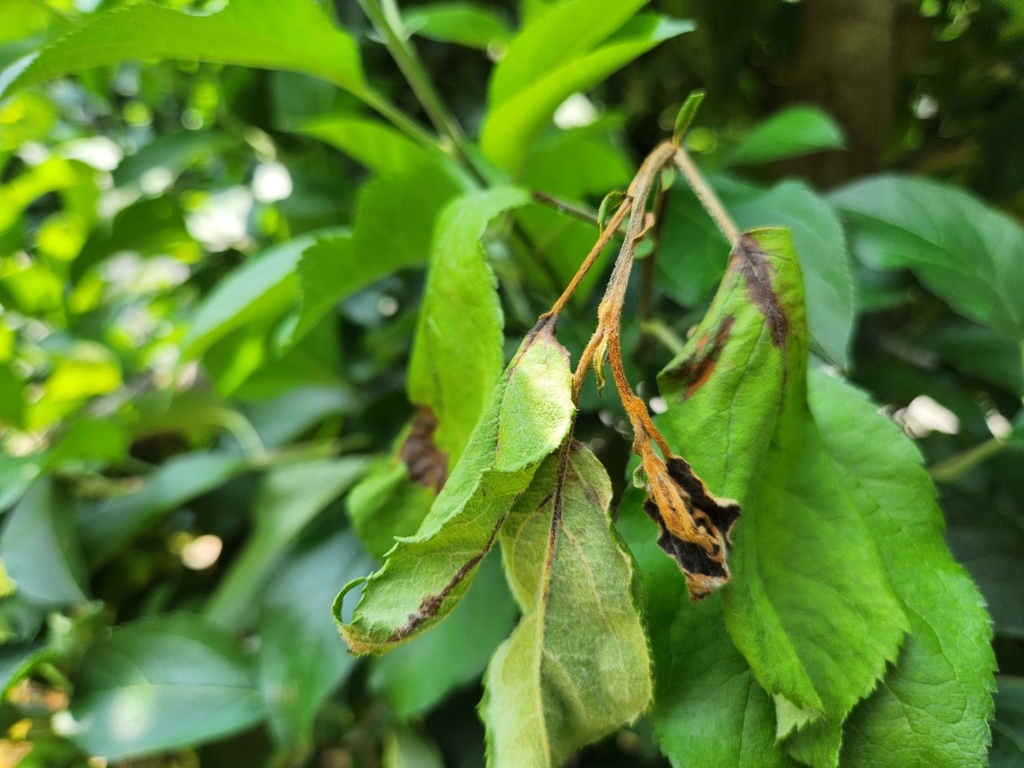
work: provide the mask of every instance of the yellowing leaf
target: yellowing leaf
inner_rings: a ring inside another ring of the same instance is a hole
[[[527,768],[558,768],[572,752],[633,720],[646,709],[652,690],[648,643],[634,598],[638,571],[630,553],[621,544],[608,516],[612,485],[598,459],[579,443],[571,442],[541,465],[530,487],[513,508],[500,534],[506,571],[524,615],[511,637],[496,651],[487,672],[481,713],[487,725],[489,766]]]

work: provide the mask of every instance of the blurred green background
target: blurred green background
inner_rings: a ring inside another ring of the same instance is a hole
[[[433,218],[454,190],[433,176],[389,187],[390,174],[417,146],[384,151],[358,99],[309,75],[192,61],[163,61],[98,67],[5,96],[0,103],[0,543],[0,766],[103,766],[89,752],[132,766],[481,766],[485,743],[476,712],[481,671],[517,616],[496,562],[487,562],[460,611],[437,630],[384,658],[357,662],[337,636],[329,608],[341,584],[372,569],[391,541],[360,509],[422,509],[433,496],[420,486],[395,481],[393,447],[414,414],[404,386]],[[847,298],[810,297],[814,349],[825,363],[841,368],[917,440],[940,483],[948,540],[989,601],[1001,674],[992,765],[1024,765],[1024,453],[1012,431],[1024,390],[1021,342],[951,277],[937,282],[888,259],[877,238],[837,218],[832,192],[862,177],[892,171],[949,184],[921,206],[970,246],[975,202],[948,191],[960,187],[1018,222],[1024,217],[1024,5],[1013,0],[659,0],[650,9],[696,22],[695,30],[667,40],[585,93],[571,96],[527,149],[520,183],[595,211],[607,191],[627,186],[641,157],[670,134],[677,110],[692,89],[708,93],[686,143],[742,226],[782,223],[824,254],[815,277]],[[724,267],[727,248],[690,193],[671,194],[660,252],[680,255],[638,272],[657,286],[649,302],[632,293],[625,329],[632,379],[650,399],[656,376],[703,313]],[[407,27],[439,93],[470,137],[477,136],[486,113],[488,73],[535,0],[478,3],[478,16],[446,18],[417,1],[401,4]],[[508,354],[563,287],[597,235],[594,226],[535,203],[486,246],[501,289]],[[0,0],[0,66],[6,67],[120,3],[93,0]],[[366,261],[404,247],[405,262],[339,291],[310,294],[318,273],[295,275],[300,255],[312,247],[331,255],[350,230]],[[357,39],[366,72],[380,93],[424,125],[423,111],[355,0],[324,6]],[[606,465],[619,493],[625,486],[629,431],[618,404],[587,387],[577,431]],[[574,758],[577,766],[666,766],[643,720]],[[559,327],[565,345],[577,354],[593,327],[597,274]],[[81,724],[117,708],[128,735]],[[1024,273],[1024,254],[1012,255],[1007,271]]]

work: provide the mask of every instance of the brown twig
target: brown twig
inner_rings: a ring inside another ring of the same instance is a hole
[[[700,201],[732,247],[737,243],[739,236],[739,230],[720,201],[689,156],[684,148],[676,148],[673,160],[686,178],[689,184]]]

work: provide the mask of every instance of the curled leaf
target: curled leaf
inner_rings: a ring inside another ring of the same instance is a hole
[[[432,410],[426,406],[420,406],[417,414],[412,423],[408,434],[399,449],[399,458],[406,466],[411,480],[438,493],[443,487],[447,478],[448,466],[448,455],[439,449],[433,439],[438,427],[438,421]]]
[[[685,576],[691,600],[697,602],[729,581],[730,574],[726,558],[731,542],[730,533],[741,512],[737,502],[714,496],[685,460],[671,454],[665,462],[651,450],[644,451],[640,486],[648,491],[643,510],[659,525],[658,545],[678,563]]]

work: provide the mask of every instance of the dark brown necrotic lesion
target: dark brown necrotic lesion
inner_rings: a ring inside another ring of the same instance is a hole
[[[688,462],[678,457],[670,457],[666,464],[670,476],[689,496],[695,509],[705,514],[713,526],[724,535],[727,541],[731,543],[731,531],[741,512],[739,505],[735,502],[718,499],[711,494],[701,479],[696,476]]]
[[[426,406],[420,406],[407,436],[399,449],[399,458],[405,465],[412,480],[439,493],[446,481],[448,470],[448,455],[439,449],[434,440],[434,436],[438,426],[438,420],[430,408]]]
[[[652,478],[648,485],[648,497],[644,504],[644,510],[658,525],[660,530],[657,542],[662,549],[676,561],[685,575],[691,599],[700,600],[729,581],[730,574],[726,559],[732,529],[741,513],[739,505],[735,502],[715,497],[686,461],[679,457],[670,456],[664,465],[652,467],[663,475],[660,480]]]

